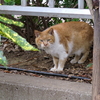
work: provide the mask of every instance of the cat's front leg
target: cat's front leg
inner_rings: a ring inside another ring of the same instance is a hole
[[[58,63],[59,59],[57,57],[53,57],[53,59],[54,67],[49,70],[52,71],[56,71],[58,67]]]
[[[59,60],[57,72],[58,70],[58,72],[63,71],[67,58],[62,59],[64,60],[60,59]]]
[[[67,59],[65,57],[62,61],[62,59],[56,59],[54,60],[55,66],[53,68],[52,67],[50,71],[60,72],[63,71],[65,64]],[[55,62],[56,62],[56,63],[55,64]]]

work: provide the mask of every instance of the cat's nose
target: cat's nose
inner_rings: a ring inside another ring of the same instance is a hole
[[[44,46],[47,46],[49,44],[45,43]]]

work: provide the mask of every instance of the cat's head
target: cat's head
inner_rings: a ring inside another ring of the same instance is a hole
[[[50,47],[55,41],[54,34],[54,32],[52,28],[45,30],[42,32],[35,30],[34,32],[36,37],[35,41],[37,46],[38,46],[39,50],[40,49],[46,50],[45,49]]]

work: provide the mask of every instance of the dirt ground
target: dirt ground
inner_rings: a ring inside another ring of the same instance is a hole
[[[32,51],[20,51],[12,52],[14,51],[9,52],[5,51],[4,54],[7,58],[8,62],[8,66],[11,67],[13,67],[25,69],[39,71],[50,72],[50,68],[52,68],[54,66],[53,63],[52,57],[44,52],[45,51],[38,52],[34,51],[36,52]],[[92,76],[92,70],[90,66],[90,68],[86,68],[88,67],[86,66],[92,62],[92,48],[91,50],[87,60],[84,64],[71,64],[70,61],[72,58],[72,57],[67,60],[65,67],[63,72],[60,72],[60,74],[64,74],[72,76],[77,76],[90,78],[91,80]],[[65,78],[59,77],[49,76],[49,78],[53,78],[57,79],[55,78],[66,80],[75,81],[84,82],[84,80],[80,80],[76,79]],[[32,76],[43,77],[45,76],[39,75],[32,74],[34,75]],[[90,83],[92,82],[90,81],[86,81],[85,79],[85,82]],[[15,73],[15,70],[14,72],[12,71],[11,73]],[[10,72],[8,71],[3,71],[6,72]],[[33,75],[31,74],[33,73],[29,74],[29,75]],[[23,73],[26,74],[28,73]]]

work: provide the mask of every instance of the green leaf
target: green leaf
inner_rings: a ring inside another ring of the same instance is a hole
[[[94,64],[92,63],[89,64],[85,67],[88,68],[92,66]]]
[[[21,22],[12,20],[5,17],[0,16],[0,21],[4,23],[11,24],[21,27],[23,27],[25,25]]]
[[[1,50],[0,52],[0,64],[4,66],[8,65],[7,64],[7,60],[5,56],[3,56],[3,52]]]
[[[21,0],[15,0],[15,5],[21,5]]]
[[[72,21],[79,21],[79,19],[77,18],[73,18]]]
[[[4,5],[15,5],[15,0],[4,0]]]
[[[27,51],[31,51],[29,50],[34,51],[39,51],[39,50],[28,43],[25,38],[22,37],[17,34],[19,33],[16,33],[16,32],[12,30],[8,27],[0,23],[0,31],[1,29],[0,34],[8,38],[9,39],[10,39],[18,45],[23,49]]]
[[[4,0],[4,2],[9,3],[7,2],[11,2],[11,0]]]

